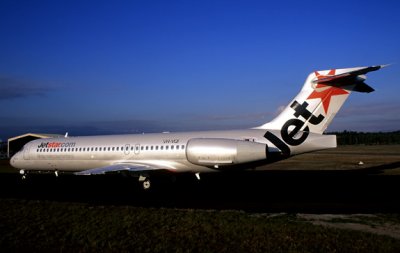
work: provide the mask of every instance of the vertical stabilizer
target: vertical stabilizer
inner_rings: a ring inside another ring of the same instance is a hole
[[[363,92],[371,92],[374,90],[364,82],[366,79],[366,73],[380,69],[385,66],[381,65],[382,66],[363,67],[340,69],[335,69],[319,71],[309,74],[300,92],[278,116],[270,122],[256,128],[259,129],[271,129],[280,130],[284,128],[295,133],[293,135],[300,131],[304,131],[321,134],[325,131],[352,91]]]

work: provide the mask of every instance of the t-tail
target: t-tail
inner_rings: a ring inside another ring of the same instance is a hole
[[[378,66],[337,69],[318,71],[309,74],[300,92],[278,116],[270,122],[256,128],[269,130],[265,137],[280,151],[288,155],[296,153],[301,153],[320,149],[336,147],[336,140],[335,136],[322,135],[349,96],[352,91],[369,93],[375,90],[365,83],[366,78],[365,74],[369,72],[379,70],[386,65],[378,65]]]

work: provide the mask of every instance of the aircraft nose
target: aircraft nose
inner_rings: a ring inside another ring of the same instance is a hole
[[[13,155],[10,161],[10,165],[15,168],[19,167],[18,166],[18,162],[19,158],[18,157],[18,153],[14,155]]]

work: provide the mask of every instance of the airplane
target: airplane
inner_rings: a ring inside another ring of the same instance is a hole
[[[94,175],[110,173],[126,173],[136,176],[144,189],[150,189],[152,184],[149,178],[161,172],[169,174],[183,172],[193,173],[200,181],[200,173],[256,169],[271,163],[304,153],[336,147],[336,136],[323,134],[352,91],[369,93],[375,90],[365,83],[367,73],[381,69],[388,65],[377,65],[377,66],[334,69],[313,72],[309,74],[302,88],[298,94],[278,116],[269,122],[257,127],[242,130],[208,131],[173,133],[138,134],[91,136],[63,137],[32,140],[11,158],[10,164],[19,170],[24,179],[28,172],[53,172],[57,177],[59,172],[70,172],[76,175]]]

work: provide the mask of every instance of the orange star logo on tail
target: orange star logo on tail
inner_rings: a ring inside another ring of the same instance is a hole
[[[307,99],[321,99],[325,113],[329,112],[328,111],[331,99],[332,96],[348,94],[350,93],[345,90],[337,87],[316,83],[318,84],[314,87],[314,91],[311,93]],[[317,72],[315,72],[317,79],[319,79],[334,75],[335,75],[335,69],[332,70],[331,69],[327,75],[322,75]]]

